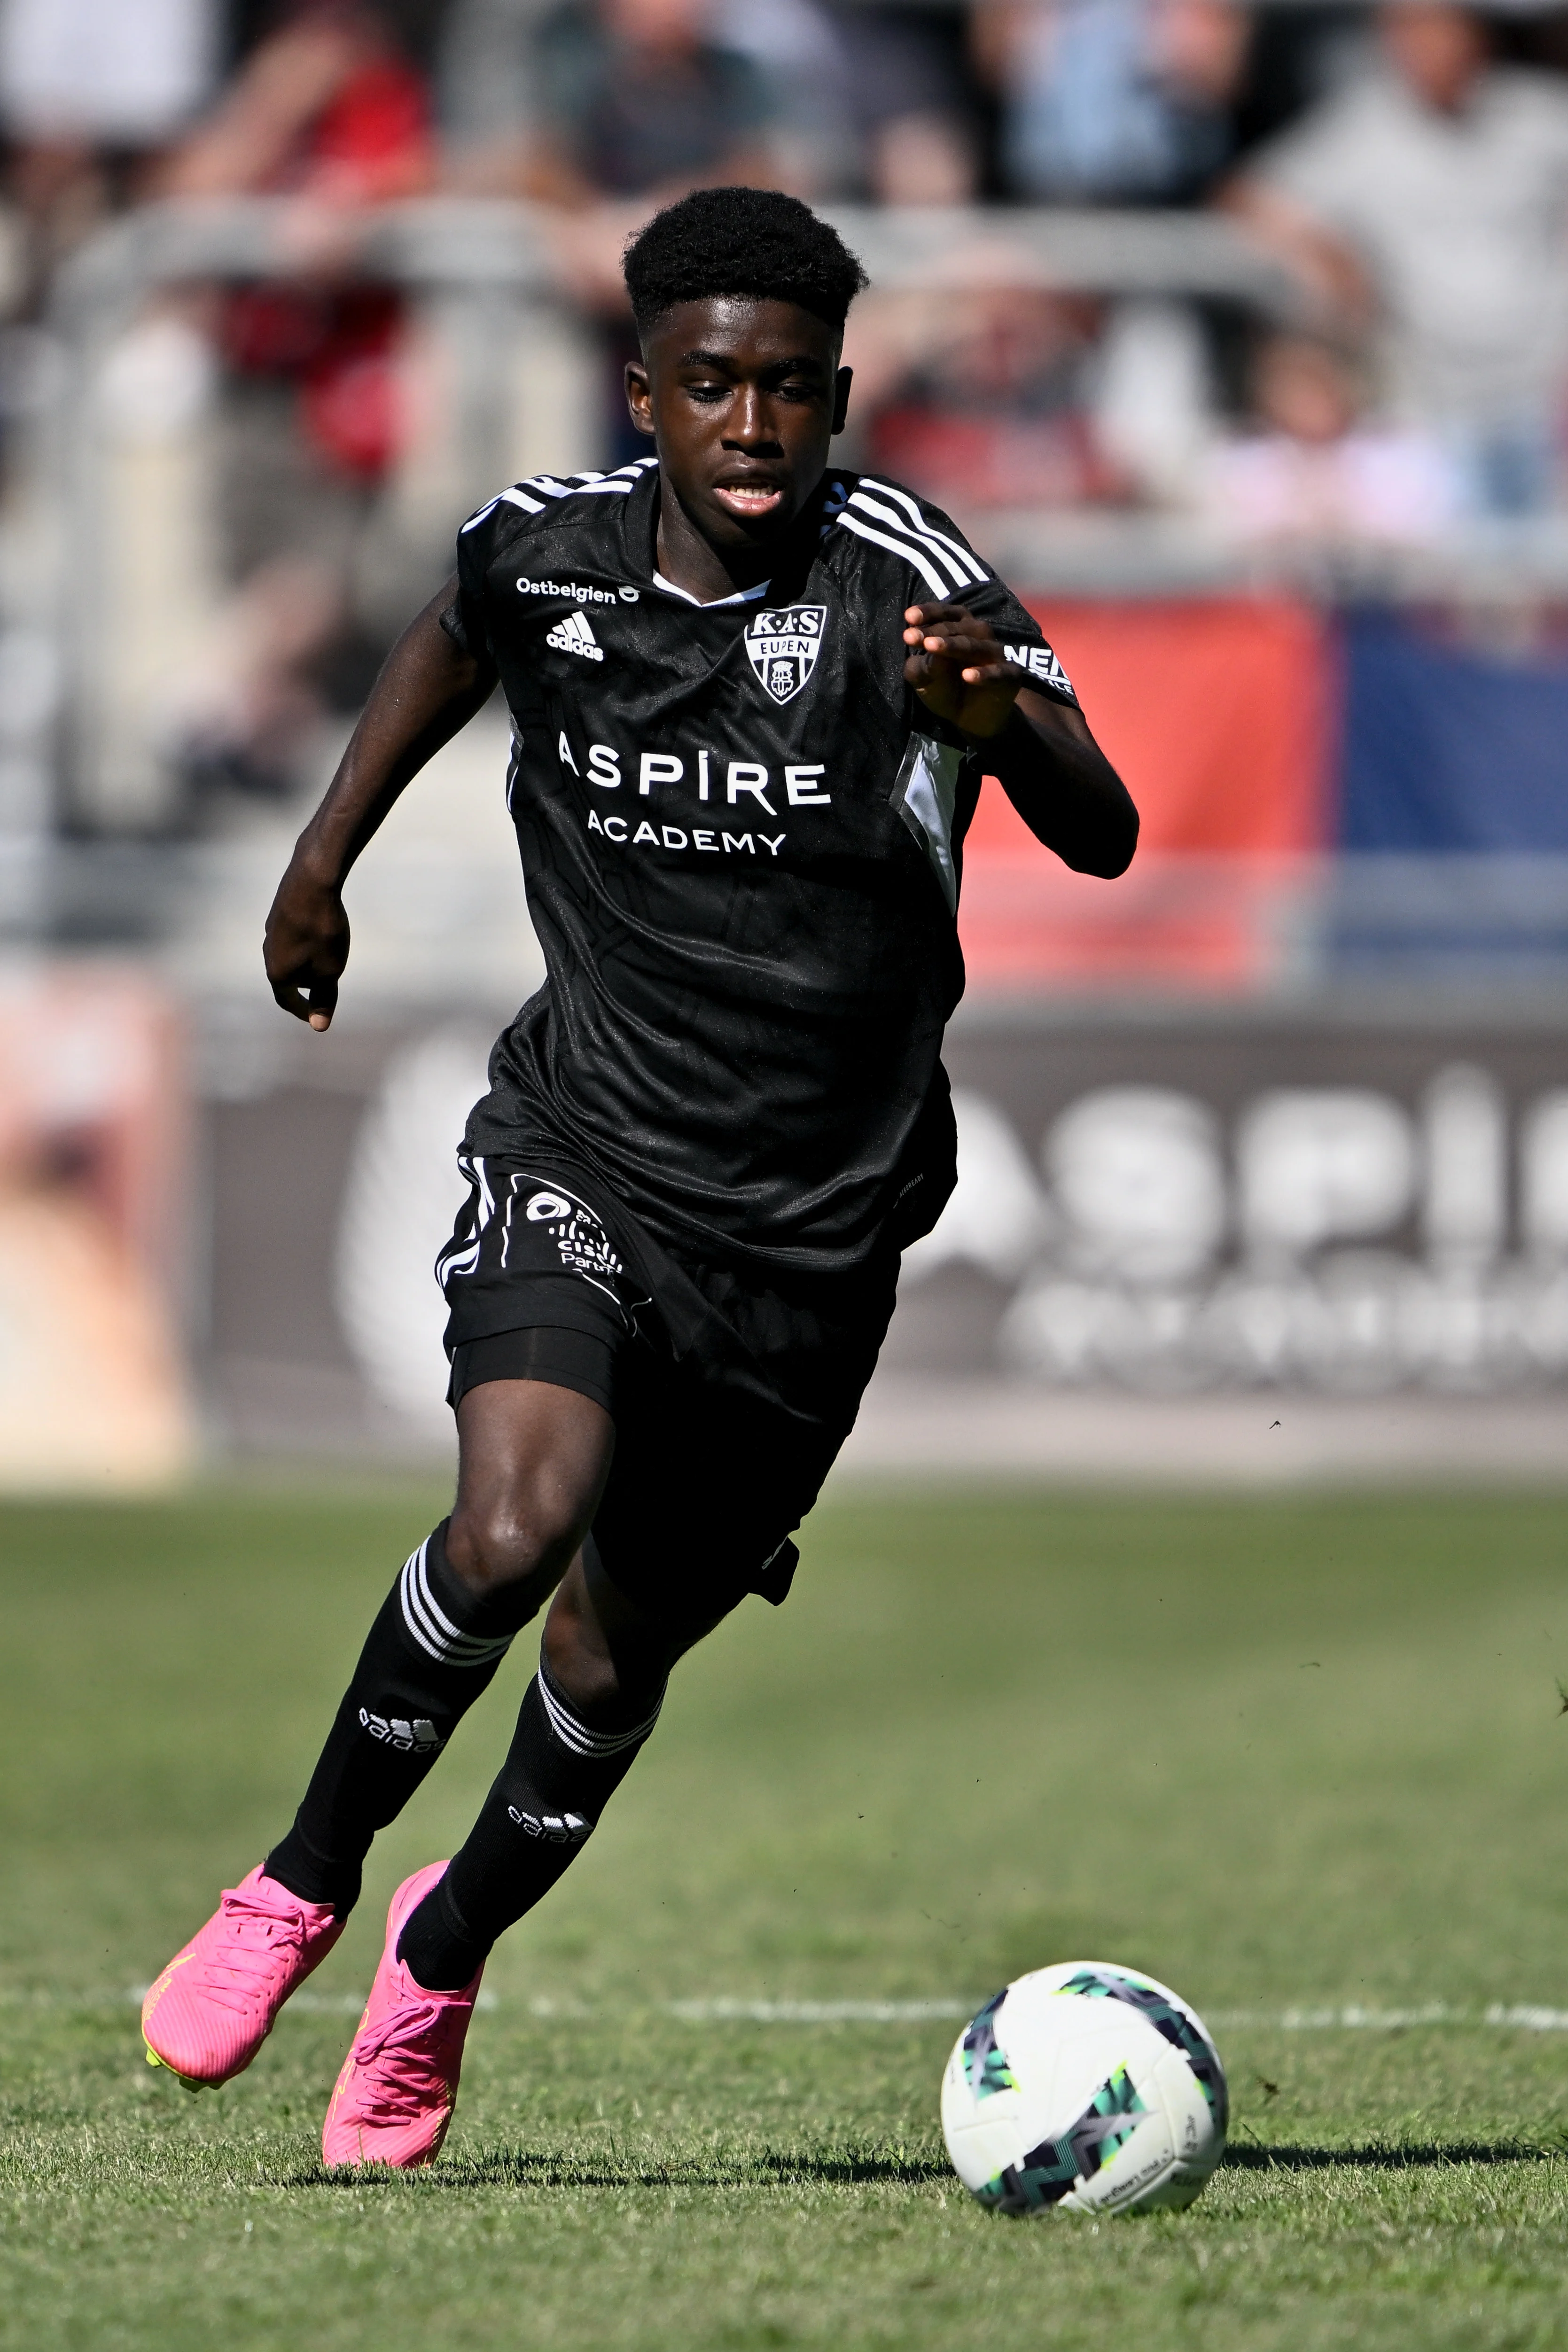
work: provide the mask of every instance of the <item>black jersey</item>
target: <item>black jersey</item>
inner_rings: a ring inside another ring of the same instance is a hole
[[[546,1154],[595,1183],[663,1242],[716,1263],[755,1260],[828,1274],[929,1229],[952,1184],[952,1130],[939,1047],[964,978],[955,927],[963,842],[983,772],[973,742],[934,720],[903,681],[902,614],[910,603],[956,599],[988,619],[1037,690],[1071,701],[1068,680],[1028,614],[941,513],[897,485],[842,471],[827,475],[764,589],[701,606],[657,577],[658,463],[650,457],[605,475],[540,476],[500,493],[458,535],[459,593],[443,623],[457,643],[497,664],[515,731],[508,797],[548,981],[500,1040],[467,1139],[475,1155]]]

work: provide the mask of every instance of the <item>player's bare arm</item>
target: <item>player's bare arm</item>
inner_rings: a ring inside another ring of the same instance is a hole
[[[413,777],[480,709],[495,686],[495,672],[488,664],[459,649],[439,623],[457,589],[455,576],[404,632],[382,670],[323,802],[301,835],[268,916],[264,943],[264,969],[279,1005],[319,1032],[329,1028],[350,947],[350,929],[341,893],[353,865]]]
[[[906,680],[933,714],[987,744],[987,761],[1031,832],[1075,870],[1111,879],[1127,870],[1137,842],[1139,820],[1133,802],[1078,709],[1023,687],[1019,669],[1008,661],[990,623],[957,604],[911,605],[905,613]]]

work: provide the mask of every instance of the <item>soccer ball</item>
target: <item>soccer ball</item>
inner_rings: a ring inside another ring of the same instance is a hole
[[[949,2153],[961,2179],[983,2204],[1015,2215],[1061,2210],[1104,2214],[1186,2207],[1196,2198],[1225,2150],[1228,2094],[1220,2058],[1202,2021],[1173,1991],[1151,1978],[1121,1966],[1074,1961],[1021,1976],[984,2007],[959,2038],[947,2064],[942,2089],[942,2120]]]

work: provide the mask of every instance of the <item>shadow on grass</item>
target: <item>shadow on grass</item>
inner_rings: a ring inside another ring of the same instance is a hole
[[[1221,2167],[1258,2170],[1310,2171],[1337,2168],[1394,2171],[1439,2167],[1560,2161],[1566,2151],[1556,2146],[1515,2142],[1461,2142],[1359,2147],[1341,2149],[1289,2145],[1273,2146],[1244,2141],[1228,2145]]]
[[[716,2158],[691,2160],[601,2157],[576,2158],[559,2152],[498,2148],[443,2158],[434,2168],[401,2174],[383,2166],[330,2171],[319,2165],[268,2175],[267,2185],[289,2190],[400,2189],[406,2183],[426,2194],[493,2189],[608,2191],[631,2189],[721,2190],[768,2187],[921,2186],[954,2180],[950,2164],[939,2158],[900,2153],[785,2154],[769,2151],[727,2162]],[[1228,2146],[1222,2167],[1257,2171],[1306,2172],[1332,2169],[1393,2171],[1561,2160],[1568,2149],[1541,2144],[1458,2142],[1341,2148],[1240,2142]]]
[[[357,2173],[315,2166],[270,2176],[268,2186],[290,2189],[395,2187],[406,2179],[439,2191],[491,2188],[579,2189],[731,2189],[755,2187],[889,2185],[913,2187],[953,2178],[944,2160],[910,2155],[842,2152],[818,2155],[786,2155],[768,2151],[727,2164],[721,2159],[662,2162],[656,2159],[574,2158],[559,2153],[496,2149],[441,2160],[437,2167],[407,2176],[376,2166]]]

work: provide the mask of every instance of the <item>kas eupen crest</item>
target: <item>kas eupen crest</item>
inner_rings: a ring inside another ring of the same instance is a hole
[[[825,629],[827,607],[819,604],[759,611],[746,630],[745,646],[751,664],[763,688],[777,704],[787,703],[805,686],[816,666]]]

